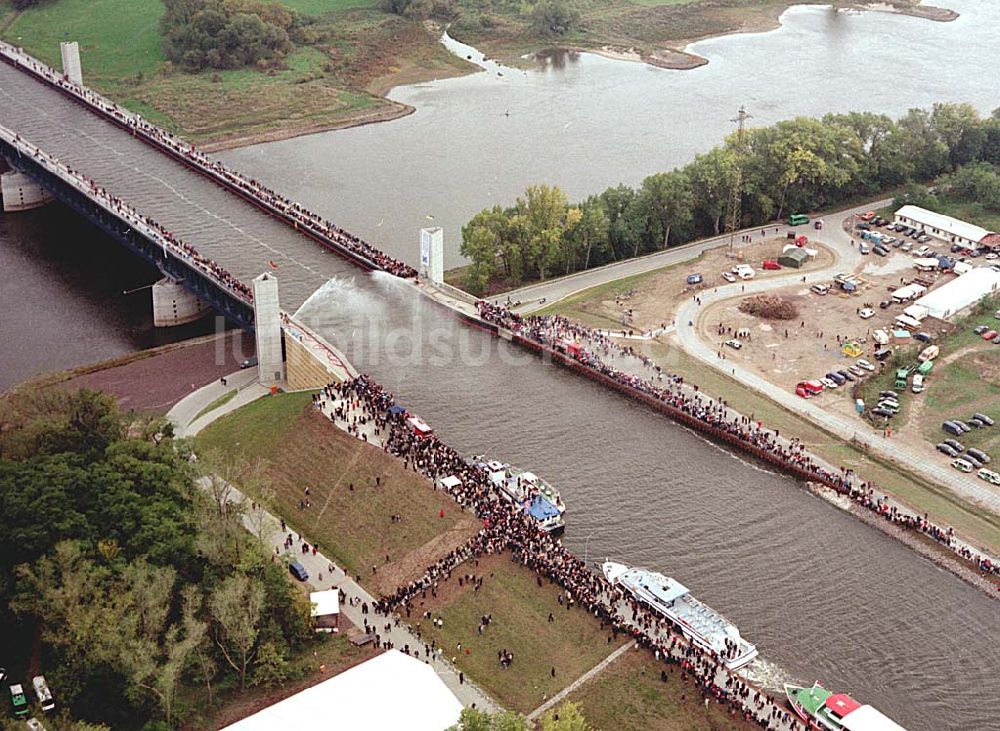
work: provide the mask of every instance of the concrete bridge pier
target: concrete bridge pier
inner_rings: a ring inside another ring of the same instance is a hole
[[[169,277],[165,277],[151,286],[153,315],[153,323],[155,327],[172,327],[194,322],[212,311],[211,305],[187,290],[178,282]]]
[[[282,330],[282,318],[278,294],[278,280],[272,273],[265,272],[252,280],[256,351],[259,382],[263,385],[281,385],[285,379],[285,369]]]
[[[16,170],[9,170],[5,172],[0,172],[0,196],[3,211],[8,212],[25,211],[41,207],[52,200],[53,196],[44,188],[26,175]],[[4,167],[4,163],[0,161],[0,167]]]
[[[83,87],[82,72],[82,68],[78,44],[75,40],[71,42],[62,42],[60,45],[62,65],[64,75],[73,83],[79,86]]]

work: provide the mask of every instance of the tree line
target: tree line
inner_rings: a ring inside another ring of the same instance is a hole
[[[299,15],[277,2],[263,2],[259,0],[163,0],[166,10],[160,21],[160,27],[164,52],[169,60],[191,71],[198,71],[206,68],[232,69],[253,65],[263,68],[280,62],[292,49],[303,22]]]
[[[314,641],[308,600],[290,584],[283,569],[243,525],[243,509],[229,501],[229,483],[203,475],[210,489],[196,487],[197,470],[184,443],[175,443],[164,419],[132,419],[120,413],[110,396],[84,391],[73,394],[47,391],[9,395],[0,405],[0,626],[8,669],[36,666],[44,673],[61,709],[69,709],[77,720],[114,728],[172,729],[193,711],[189,699],[195,691],[211,704],[219,689],[277,683],[292,674],[290,658]]]
[[[638,256],[722,232],[737,172],[742,171],[741,227],[757,226],[793,213],[823,209],[847,200],[909,185],[917,195],[915,181],[926,181],[951,172],[956,182],[972,190],[991,189],[990,168],[962,168],[970,163],[1000,164],[1000,108],[984,119],[970,104],[935,104],[931,110],[913,109],[899,119],[868,111],[826,115],[820,119],[801,117],[745,131],[741,147],[736,134],[681,168],[648,176],[637,189],[621,184],[572,204],[558,186],[532,185],[509,207],[496,206],[480,211],[463,227],[461,253],[471,261],[464,286],[477,295]]]

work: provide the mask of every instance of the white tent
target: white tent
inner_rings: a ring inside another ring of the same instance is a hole
[[[410,731],[441,731],[457,722],[462,705],[430,666],[397,650],[391,650],[226,727],[224,731],[304,731],[310,729],[350,730],[357,729],[406,729]]]
[[[946,319],[988,295],[997,292],[1000,287],[1000,273],[988,267],[979,267],[967,272],[920,298],[916,304],[926,307],[931,316],[941,319]]]

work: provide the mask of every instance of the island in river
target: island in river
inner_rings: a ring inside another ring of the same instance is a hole
[[[439,42],[446,26],[452,36],[510,64],[523,63],[522,57],[550,47],[573,48],[675,69],[695,68],[709,61],[684,50],[689,43],[703,38],[740,32],[759,32],[777,27],[789,0],[554,0],[568,14],[558,23],[518,5],[474,0],[447,0],[433,3],[433,11],[425,18],[420,0],[395,4],[414,7],[398,14],[387,11],[379,0],[278,0],[300,17],[291,52],[280,61],[253,67],[187,72],[168,61],[164,53],[160,25],[165,6],[161,0],[55,0],[16,11],[9,0],[0,0],[0,36],[58,68],[60,41],[71,39],[80,42],[85,83],[185,138],[216,150],[398,118],[412,112],[413,108],[385,97],[392,87],[471,73],[479,67],[450,52]],[[859,8],[908,13],[935,20],[954,20],[955,12],[923,5],[919,0],[890,0],[878,4],[835,1],[832,12]]]

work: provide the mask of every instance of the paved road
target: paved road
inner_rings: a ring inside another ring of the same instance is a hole
[[[630,259],[551,280],[530,285],[489,298],[491,302],[498,304],[506,303],[507,299],[524,303],[516,310],[522,313],[529,313],[586,289],[696,258],[704,252],[728,245],[732,236],[726,234],[692,242],[687,244],[637,258]],[[823,220],[840,221],[847,215],[889,205],[890,199],[826,215]],[[736,233],[736,239],[745,234],[758,238],[762,230],[774,229],[776,224],[771,223],[763,227],[746,228]],[[824,238],[828,233],[828,225],[824,231]],[[778,229],[786,227],[782,224],[778,224]]]
[[[705,290],[699,295],[702,307],[692,300],[685,301],[677,311],[675,337],[685,351],[711,367],[735,377],[739,382],[750,387],[795,413],[805,417],[845,440],[857,439],[865,443],[871,451],[880,457],[919,473],[933,482],[947,486],[961,496],[1000,514],[1000,494],[978,479],[966,476],[943,464],[928,461],[926,454],[910,448],[899,438],[886,438],[859,419],[832,413],[816,402],[802,399],[790,391],[783,390],[756,374],[729,360],[719,360],[716,347],[707,344],[699,338],[691,322],[696,323],[704,306],[729,298],[767,291],[794,282],[802,282],[802,275],[797,273],[789,276],[752,281]],[[806,283],[829,280],[836,270],[852,270],[862,256],[850,245],[850,236],[842,229],[841,222],[852,213],[884,205],[880,202],[829,217],[830,223],[824,231],[824,240],[831,244],[837,255],[837,261],[829,267],[804,274]]]

